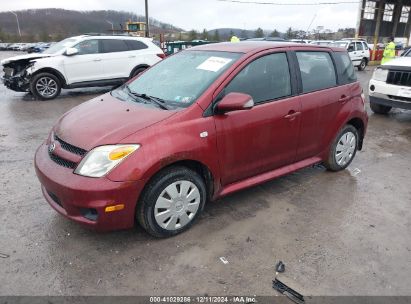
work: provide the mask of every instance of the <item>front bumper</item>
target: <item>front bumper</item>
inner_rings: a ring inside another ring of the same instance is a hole
[[[19,75],[14,76],[6,77],[1,77],[1,80],[6,87],[14,91],[21,92],[27,92],[29,91],[30,81],[27,77]]]
[[[45,198],[50,205],[58,212],[66,217],[83,225],[99,231],[107,231],[133,228],[135,220],[135,209],[136,203],[144,185],[144,182],[114,182],[106,178],[90,178],[81,176],[74,174],[72,169],[66,168],[59,165],[51,160],[48,153],[47,146],[43,143],[36,152],[35,159],[35,165],[36,173],[42,186],[42,191]],[[105,207],[124,203],[125,209],[118,211],[105,213]],[[91,209],[95,214],[90,216]]]
[[[369,85],[369,94],[370,102],[378,104],[395,108],[407,109],[411,109],[411,98],[407,97],[401,96],[401,90],[406,89],[411,89],[410,87],[388,84],[382,81],[378,81],[371,79]]]

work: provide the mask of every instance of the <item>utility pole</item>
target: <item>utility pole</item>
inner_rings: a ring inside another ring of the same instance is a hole
[[[14,15],[15,15],[17,23],[18,32],[21,39],[21,34],[19,22],[18,18],[17,13],[16,13],[12,11],[10,12]]]
[[[146,27],[145,36],[148,37],[149,37],[150,32],[149,31],[149,22],[148,5],[148,0],[145,0],[145,11]]]
[[[111,24],[112,32],[113,36],[114,34],[114,24],[111,22],[107,20],[105,21],[110,24]]]

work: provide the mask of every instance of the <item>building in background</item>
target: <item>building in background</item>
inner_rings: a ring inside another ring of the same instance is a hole
[[[375,46],[379,43],[386,42],[388,37],[395,37],[397,41],[402,41],[405,45],[409,44],[411,25],[410,18],[411,4],[411,0],[375,0],[371,1],[365,0],[360,0],[357,29],[357,37],[364,38]]]

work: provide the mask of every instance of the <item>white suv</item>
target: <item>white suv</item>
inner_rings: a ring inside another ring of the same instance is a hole
[[[358,68],[361,71],[365,69],[368,64],[370,60],[370,49],[368,45],[365,41],[358,39],[345,39],[347,40],[336,41],[332,43],[332,46],[340,47],[346,49],[352,61],[354,66]]]
[[[153,43],[152,39],[128,36],[81,35],[76,37],[68,38],[54,45],[42,53],[38,54],[27,54],[6,59],[0,62],[4,69],[3,83],[10,89],[21,92],[30,92],[40,99],[52,99],[58,96],[62,88],[66,89],[84,87],[118,85],[123,83],[164,58],[164,52]]]
[[[379,114],[386,114],[393,108],[398,108],[411,110],[411,57],[407,56],[403,56],[389,61],[376,68],[369,84],[370,106],[373,112]]]

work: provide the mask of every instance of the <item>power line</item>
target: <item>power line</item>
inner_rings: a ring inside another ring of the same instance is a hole
[[[234,0],[218,0],[216,1],[224,2],[228,2],[244,4],[253,4],[266,5],[287,6],[311,6],[330,5],[351,4],[359,4],[359,1],[348,1],[330,2],[326,2],[306,3],[288,3],[268,2],[254,1],[250,1],[244,0],[246,1]]]

